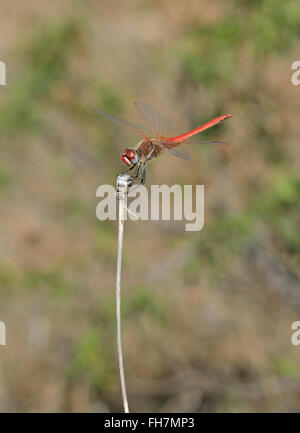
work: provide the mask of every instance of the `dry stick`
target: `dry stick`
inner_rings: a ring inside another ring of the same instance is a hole
[[[118,355],[120,375],[121,386],[123,403],[125,413],[129,413],[129,410],[127,397],[125,379],[125,375],[123,361],[122,347],[121,324],[121,288],[120,284],[121,278],[122,254],[123,244],[123,238],[125,217],[127,193],[128,185],[129,187],[132,183],[131,177],[123,174],[118,176],[117,181],[117,187],[119,198],[119,220],[118,243],[117,269],[116,286],[116,304],[117,326],[117,339]]]

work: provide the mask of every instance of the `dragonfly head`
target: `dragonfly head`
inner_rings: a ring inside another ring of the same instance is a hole
[[[137,152],[133,149],[127,148],[121,155],[121,160],[128,166],[132,166],[137,164],[139,158],[138,157]]]

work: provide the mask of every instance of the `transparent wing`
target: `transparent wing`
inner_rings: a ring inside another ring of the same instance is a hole
[[[106,113],[100,111],[95,108],[91,109],[99,115],[114,122],[123,124],[124,125],[131,128],[138,136],[143,137],[151,137],[151,130],[145,125],[136,123],[121,119]]]
[[[152,137],[158,140],[162,137],[172,137],[178,135],[178,130],[174,125],[174,124],[153,108],[147,104],[139,100],[135,101],[135,105],[139,112],[145,120],[147,124],[153,133]]]
[[[186,160],[190,160],[191,158],[189,154],[182,144],[177,147],[174,147],[170,148],[166,146],[164,146],[172,155]]]
[[[192,138],[188,138],[190,139],[185,140],[185,144],[186,143],[194,145],[205,144],[220,145],[224,145],[228,144],[227,142],[219,141],[207,141],[199,140]]]
[[[180,158],[188,160],[191,159],[191,158],[183,143],[179,143],[170,145],[166,143],[161,143],[162,146],[166,149],[173,155]],[[228,143],[220,141],[207,141],[197,140],[192,138],[184,141],[184,143],[186,143],[196,145],[211,145],[209,144],[216,145],[224,145],[228,144]]]

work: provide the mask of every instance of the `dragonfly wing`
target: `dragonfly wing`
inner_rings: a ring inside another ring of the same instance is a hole
[[[198,140],[193,138],[189,138],[183,142],[177,143],[161,143],[165,149],[166,149],[173,155],[187,160],[191,159],[190,155],[189,154],[185,148],[184,143],[193,144],[199,145],[199,144],[203,145],[204,144],[221,145],[228,144],[228,143],[220,141],[208,141]]]
[[[135,101],[135,105],[139,112],[145,120],[149,126],[153,134],[153,137],[159,140],[162,137],[172,137],[178,135],[178,131],[172,122],[166,118],[156,110],[147,104],[139,100]]]
[[[191,158],[189,154],[186,149],[185,149],[183,145],[178,146],[180,147],[175,147],[169,148],[171,147],[164,146],[172,155],[186,160],[190,160]]]
[[[219,141],[213,141],[199,140],[192,138],[188,138],[190,139],[185,140],[185,143],[192,144],[192,145],[205,144],[220,145],[224,145],[228,144],[227,142]]]
[[[141,137],[151,137],[151,130],[145,125],[132,122],[122,119],[116,117],[106,113],[100,111],[94,108],[93,107],[93,111],[97,113],[99,115],[114,122],[123,124],[124,125],[131,128],[135,133]]]

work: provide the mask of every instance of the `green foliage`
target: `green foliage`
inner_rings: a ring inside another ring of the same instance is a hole
[[[47,291],[56,298],[62,299],[68,296],[76,289],[76,285],[63,276],[62,272],[58,270],[42,270],[38,268],[36,269],[21,270],[7,263],[0,263],[0,283],[2,290],[18,290],[25,289],[29,291]]]
[[[205,231],[201,232],[201,239],[197,245],[199,254],[208,261],[213,262],[216,257],[219,257],[221,262],[225,262],[233,254],[238,254],[242,252],[244,247],[246,247],[253,227],[254,220],[252,216],[246,213],[246,214],[235,217],[224,217],[217,220],[208,227],[207,227]],[[216,252],[215,245],[219,245]]]
[[[198,275],[201,268],[199,265],[205,263],[205,267],[213,280],[221,278],[224,273],[227,266],[231,263],[233,258],[243,253],[248,244],[253,225],[253,219],[247,215],[243,215],[236,217],[224,217],[217,220],[201,232],[201,236],[196,245],[196,250],[197,254],[186,267],[186,280],[191,283],[196,279],[198,267]]]
[[[1,290],[13,290],[20,287],[22,283],[22,276],[19,270],[17,269],[13,266],[7,263],[0,263],[0,280]]]
[[[251,19],[249,25],[249,29],[253,38],[253,46],[256,54],[260,56],[273,52],[277,53],[281,53],[290,47],[296,42],[300,35],[300,3],[292,0],[285,1],[283,2],[279,0],[263,0],[251,15]]]
[[[270,189],[264,198],[259,201],[259,205],[262,211],[262,215],[274,232],[275,236],[282,245],[283,249],[289,252],[300,252],[300,240],[297,234],[300,222],[300,179],[285,171],[280,172],[276,172]]]
[[[130,294],[123,301],[123,309],[124,317],[128,319],[134,318],[134,320],[138,319],[139,315],[148,315],[159,321],[164,322],[166,318],[165,306],[162,302],[162,299],[156,299],[150,287],[141,285],[140,285],[131,290]]]
[[[109,380],[112,373],[114,373],[113,369],[113,365],[109,358],[109,354],[108,347],[104,340],[104,339],[99,330],[91,329],[81,339],[76,349],[72,360],[66,371],[67,376],[70,381],[74,381],[79,377],[85,377],[89,384],[97,389],[103,389]]]
[[[105,258],[111,259],[114,264],[116,252],[116,240],[117,240],[115,232],[112,228],[112,225],[110,221],[97,221],[95,229],[95,233],[94,233],[96,241],[96,251],[97,255],[101,255],[104,259]]]
[[[65,219],[70,223],[77,224],[82,223],[89,220],[89,217],[94,217],[94,213],[92,213],[90,208],[84,201],[77,197],[67,197],[62,204],[62,212]]]
[[[98,108],[102,111],[104,111],[111,114],[116,115],[121,114],[123,106],[123,101],[120,92],[111,85],[107,83],[96,81],[93,86],[93,89],[95,93],[96,98],[96,102],[99,106],[94,108]]]
[[[97,156],[100,162],[104,167],[108,166],[113,167],[119,162],[119,155],[122,147],[118,145],[120,134],[126,134],[128,133],[127,129],[108,120],[100,117],[95,113],[90,113],[93,117],[96,128],[96,134],[95,139],[97,146]],[[105,83],[95,79],[91,87],[93,95],[94,107],[104,112],[114,115],[118,117],[122,117],[123,101],[122,93],[120,89],[116,89],[108,83]],[[111,181],[111,182],[115,182],[115,177]]]
[[[227,81],[232,81],[238,70],[241,51],[245,50],[261,61],[262,56],[274,53],[281,53],[292,46],[300,36],[300,3],[292,1],[268,0],[263,0],[255,3],[255,7],[244,8],[240,5],[232,7],[231,11],[216,22],[205,24],[198,21],[188,28],[184,37],[177,42],[174,51],[180,60],[182,75],[193,84],[201,83],[207,86],[216,86]]]
[[[269,193],[264,196],[264,200],[260,202],[262,208],[267,216],[271,211],[272,214],[284,211],[285,212],[292,210],[296,205],[299,209],[300,203],[300,178],[296,177],[292,174],[285,171],[276,172],[273,177],[271,185],[268,192]]]
[[[9,167],[8,166],[1,163],[0,166],[0,189],[2,189],[8,186],[11,182],[13,178],[13,174]]]
[[[81,30],[81,23],[72,19],[61,23],[49,23],[45,26],[40,27],[33,35],[29,44],[25,47],[24,54],[30,70],[32,74],[31,78],[32,80],[30,88],[33,97],[48,97],[55,83],[59,80],[64,79],[68,69],[72,54],[77,50],[80,42]]]
[[[9,95],[1,106],[0,115],[0,126],[2,133],[8,134],[16,134],[20,131],[28,131],[33,133],[42,125],[41,108],[41,104],[47,101],[51,97],[51,93],[60,80],[67,79],[71,59],[80,44],[81,30],[81,24],[73,19],[68,19],[60,23],[53,22],[38,26],[33,32],[29,41],[24,47],[21,53],[26,65],[23,71],[11,87]]]
[[[242,28],[239,22],[234,17],[230,17],[215,25],[203,25],[195,24],[188,30],[185,38],[180,41],[176,50],[182,65],[182,74],[189,80],[194,83],[204,83],[209,86],[215,85],[218,80],[229,80],[233,76],[236,60],[236,47],[240,42]]]
[[[33,269],[25,272],[23,279],[23,283],[25,287],[30,290],[50,290],[52,295],[59,298],[63,298],[69,295],[74,291],[74,283],[70,283],[63,275],[61,271],[57,270],[52,270],[46,271],[38,269]]]
[[[148,316],[163,323],[166,321],[166,305],[164,305],[161,298],[158,300],[153,294],[153,292],[149,286],[142,286],[138,286],[133,288],[123,297],[121,305],[123,319],[128,320],[132,319],[136,321],[142,316]],[[115,295],[106,297],[102,300],[100,309],[102,316],[110,323],[114,323],[115,319]]]
[[[219,409],[222,414],[222,412],[229,413],[236,413],[240,411],[241,409],[241,401],[233,396],[226,395],[224,396],[223,396],[220,402],[220,409]]]
[[[273,234],[274,240],[278,242],[281,250],[290,253],[300,253],[300,237],[296,235],[300,224],[300,179],[292,174],[283,170],[276,172],[269,185],[249,203],[248,209],[242,214],[234,217],[222,216],[205,227],[196,243],[196,255],[187,263],[184,269],[185,281],[193,284],[199,276],[199,264],[204,262],[212,277],[216,278],[224,273],[224,268],[233,258],[244,254],[251,244],[254,230],[258,224],[264,224]]]
[[[285,358],[280,358],[282,359],[277,359],[274,364],[274,367],[277,374],[282,377],[293,378],[299,377],[299,365],[298,365],[293,361],[289,359]]]

